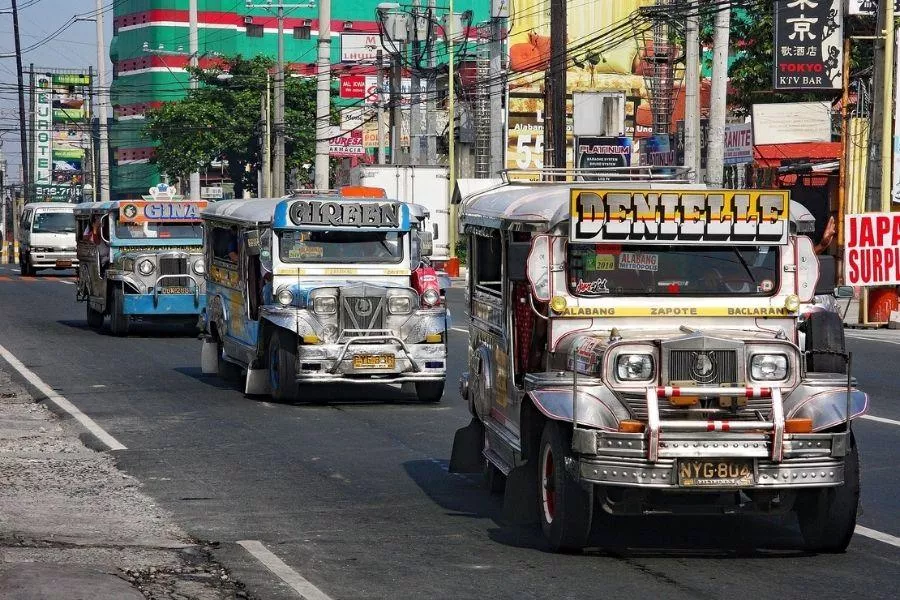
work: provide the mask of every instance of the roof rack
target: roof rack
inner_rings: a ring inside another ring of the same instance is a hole
[[[623,167],[563,168],[504,169],[499,172],[504,183],[519,183],[523,184],[546,183],[587,182],[606,181],[637,181],[660,180],[675,183],[691,183],[690,174],[692,170],[685,166],[627,166]],[[515,176],[532,177],[536,175],[539,180],[528,180],[516,179]]]

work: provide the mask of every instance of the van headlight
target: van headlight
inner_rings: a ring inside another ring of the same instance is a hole
[[[277,291],[276,298],[279,303],[283,306],[290,306],[293,302],[293,294],[290,289],[286,288],[282,288]]]
[[[335,296],[328,295],[326,296],[318,296],[313,299],[313,312],[318,315],[331,315],[336,313],[337,299]]]
[[[198,259],[193,263],[192,268],[195,274],[199,275],[203,275],[205,272],[205,263],[203,259]]]
[[[653,377],[654,363],[652,355],[648,354],[642,354],[624,353],[618,355],[616,359],[616,376],[619,381],[648,381]]]
[[[388,298],[388,313],[397,315],[408,314],[412,311],[412,302],[409,296],[393,296]]]
[[[438,304],[440,300],[440,294],[436,289],[430,288],[423,293],[422,298],[425,305],[432,307]]]
[[[752,379],[759,381],[777,381],[786,379],[788,374],[788,360],[786,355],[780,354],[756,354],[751,357],[750,364],[750,371]]]
[[[148,259],[146,259],[139,262],[138,269],[141,275],[148,276],[153,273],[155,267],[152,261]]]

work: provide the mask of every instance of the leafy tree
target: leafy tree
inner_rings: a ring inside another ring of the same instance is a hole
[[[235,197],[241,197],[245,189],[256,190],[256,172],[261,164],[261,97],[265,92],[267,74],[275,64],[269,58],[259,56],[248,60],[239,56],[225,60],[227,74],[220,68],[190,70],[200,83],[200,87],[189,91],[186,97],[148,112],[144,136],[157,142],[155,161],[161,170],[174,179],[183,179],[193,171],[207,167],[215,160],[225,161],[228,174],[234,185]],[[312,162],[315,154],[315,80],[308,78],[285,77],[286,170]]]

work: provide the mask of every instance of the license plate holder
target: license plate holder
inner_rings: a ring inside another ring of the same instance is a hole
[[[738,488],[750,486],[755,483],[755,467],[753,459],[731,458],[721,458],[717,459],[680,459],[677,463],[679,482],[682,487],[691,488]]]
[[[395,356],[388,354],[361,354],[353,357],[353,367],[357,369],[395,369]]]
[[[56,260],[55,263],[56,268],[71,268],[72,266],[72,261],[70,260]]]
[[[192,293],[190,289],[186,287],[176,286],[168,286],[160,288],[160,294],[187,294]]]

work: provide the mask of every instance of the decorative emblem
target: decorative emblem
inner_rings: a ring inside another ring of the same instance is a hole
[[[355,306],[355,311],[359,316],[366,317],[371,316],[373,308],[373,304],[371,300],[365,298],[361,298],[356,301]]]
[[[717,376],[717,365],[712,352],[694,352],[692,356],[691,375],[694,380],[699,383],[709,383],[714,381]]]
[[[137,207],[133,204],[125,204],[122,209],[123,215],[130,220],[133,220],[137,216],[138,212]]]

